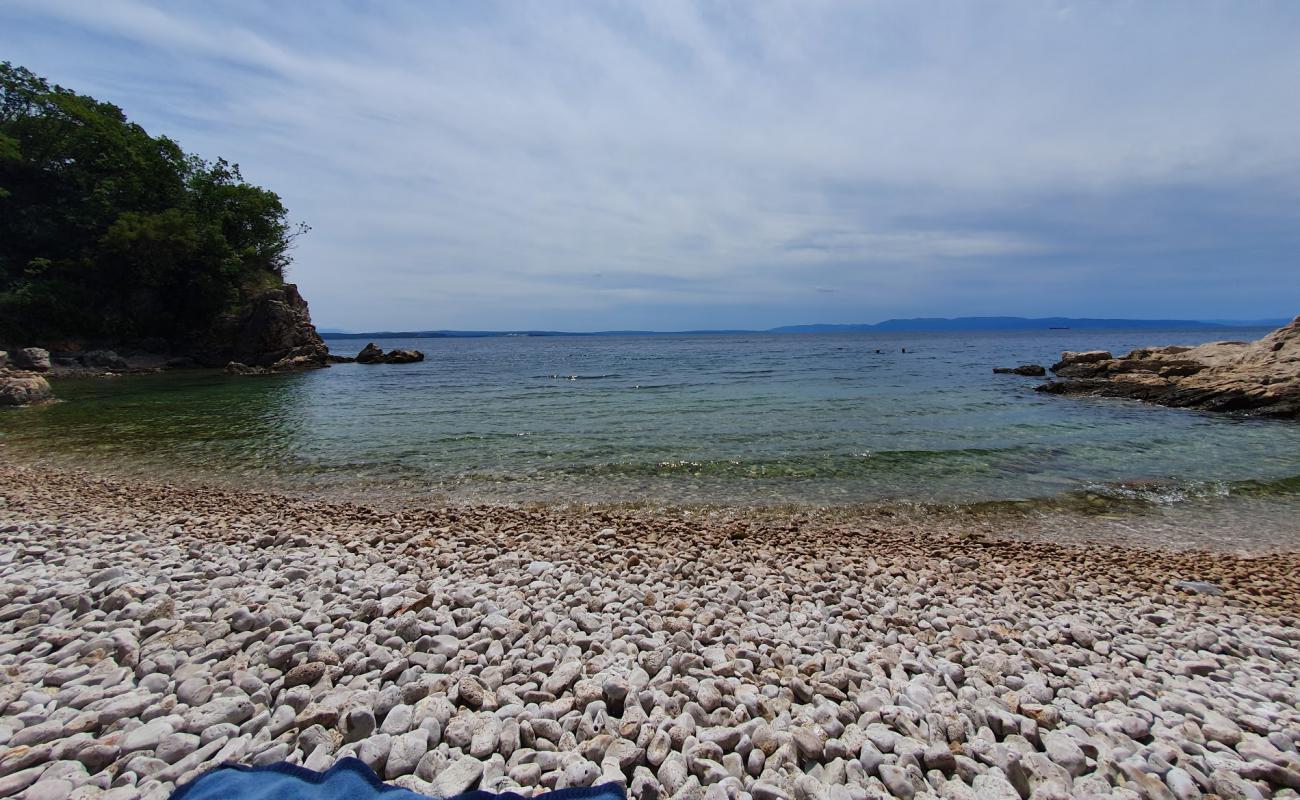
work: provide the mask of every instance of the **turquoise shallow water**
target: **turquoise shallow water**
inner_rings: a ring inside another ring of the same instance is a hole
[[[241,485],[355,492],[378,490],[453,501],[640,502],[659,504],[850,504],[883,502],[966,503],[1075,496],[1089,492],[1166,504],[1230,493],[1300,495],[1300,425],[1151,407],[1124,401],[1062,398],[1033,393],[1034,379],[992,375],[991,368],[1029,361],[1050,364],[1063,349],[1111,349],[1261,336],[1262,330],[1207,331],[1148,330],[935,334],[850,334],[381,340],[381,347],[412,346],[425,350],[429,360],[416,365],[341,365],[305,374],[235,378],[212,372],[59,381],[54,388],[66,403],[0,413],[0,440],[15,451],[35,451],[118,468],[233,481]],[[355,353],[365,341],[332,340],[335,352]]]

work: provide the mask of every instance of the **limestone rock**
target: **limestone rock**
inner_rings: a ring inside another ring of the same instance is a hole
[[[1035,390],[1055,394],[1131,398],[1167,406],[1300,419],[1300,316],[1292,323],[1255,342],[1214,342],[1190,348],[1178,346],[1134,350],[1117,358],[1102,350],[1083,353],[1064,352],[1061,361],[1051,367],[1058,377],[1068,379],[1047,382]]]
[[[53,396],[49,383],[44,377],[33,372],[0,371],[0,406],[15,406],[39,404],[51,400]]]

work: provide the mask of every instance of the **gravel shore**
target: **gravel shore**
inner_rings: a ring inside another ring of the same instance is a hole
[[[380,509],[258,493],[108,479],[37,466],[3,465],[0,476],[0,795],[32,798],[159,797],[217,763],[289,761],[318,769],[353,754],[396,783],[436,797],[476,787],[524,792],[618,780],[637,798],[838,798],[1297,797],[1300,783],[1300,555],[1145,551],[1100,544],[1070,546],[876,520],[820,519],[812,512],[764,515],[502,508]]]

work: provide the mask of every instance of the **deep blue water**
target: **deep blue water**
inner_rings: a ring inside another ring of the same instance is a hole
[[[121,467],[233,479],[244,484],[354,491],[368,488],[464,501],[640,501],[658,504],[850,504],[897,500],[947,503],[1052,497],[1087,490],[1127,492],[1121,484],[1140,484],[1138,491],[1169,500],[1261,483],[1289,490],[1300,471],[1300,425],[1159,408],[1118,400],[1064,398],[1033,393],[1037,379],[993,375],[990,368],[1030,361],[1050,365],[1063,349],[1104,349],[1256,338],[1266,330],[976,332],[380,340],[379,346],[422,348],[429,358],[415,365],[339,365],[315,372],[265,377],[232,377],[209,372],[60,382],[55,389],[67,403],[0,414],[0,435],[9,446],[55,452]],[[336,352],[353,355],[365,341],[330,340]]]

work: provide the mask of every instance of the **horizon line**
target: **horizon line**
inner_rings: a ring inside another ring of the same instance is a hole
[[[761,328],[737,328],[660,330],[642,329],[607,329],[586,331],[530,328],[526,329],[425,329],[356,331],[329,327],[317,327],[322,338],[346,338],[372,336],[378,338],[411,338],[521,336],[675,335],[846,332],[909,332],[971,330],[980,331],[1052,329],[1068,329],[1076,325],[1089,329],[1117,329],[1127,327],[1159,327],[1194,326],[1204,328],[1253,328],[1287,324],[1291,320],[1284,317],[1227,320],[1101,317],[1052,317],[971,316],[967,317],[930,317],[890,318],[874,323],[804,323]],[[1073,325],[1053,325],[1048,323],[1073,323]]]

